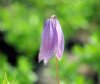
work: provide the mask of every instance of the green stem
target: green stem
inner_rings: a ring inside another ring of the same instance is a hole
[[[57,84],[60,84],[59,75],[58,70],[59,72],[58,64],[58,60],[56,56],[56,72],[57,80]]]

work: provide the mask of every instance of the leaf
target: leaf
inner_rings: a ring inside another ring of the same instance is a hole
[[[9,84],[9,82],[5,71],[5,76],[2,84]]]

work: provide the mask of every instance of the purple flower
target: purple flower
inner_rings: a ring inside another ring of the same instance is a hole
[[[41,46],[38,59],[39,59],[39,62],[43,60],[45,65],[46,63],[47,65],[48,60],[52,57],[54,56],[52,55],[56,55],[56,57],[60,60],[62,56],[64,49],[64,36],[59,22],[55,15],[52,15],[50,19],[47,19],[44,25],[44,28],[42,34],[42,39]]]

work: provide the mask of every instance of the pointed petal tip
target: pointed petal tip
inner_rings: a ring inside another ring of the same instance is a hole
[[[48,61],[49,60],[44,59],[44,65],[47,65]]]
[[[39,63],[43,60],[38,59],[38,63]]]
[[[57,60],[61,60],[63,52],[59,49],[58,50],[56,53],[56,57],[59,59]]]
[[[40,63],[43,59],[43,57],[42,59],[39,55],[38,58],[38,62]]]
[[[47,65],[48,61],[47,59],[41,58],[39,56],[38,61],[39,64],[42,60],[44,63],[44,65]]]
[[[62,57],[59,57],[57,54],[56,56],[59,61],[60,61]]]

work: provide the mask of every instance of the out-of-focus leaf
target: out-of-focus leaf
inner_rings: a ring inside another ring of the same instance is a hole
[[[5,76],[3,80],[3,83],[1,84],[9,84],[9,82],[5,71]]]

